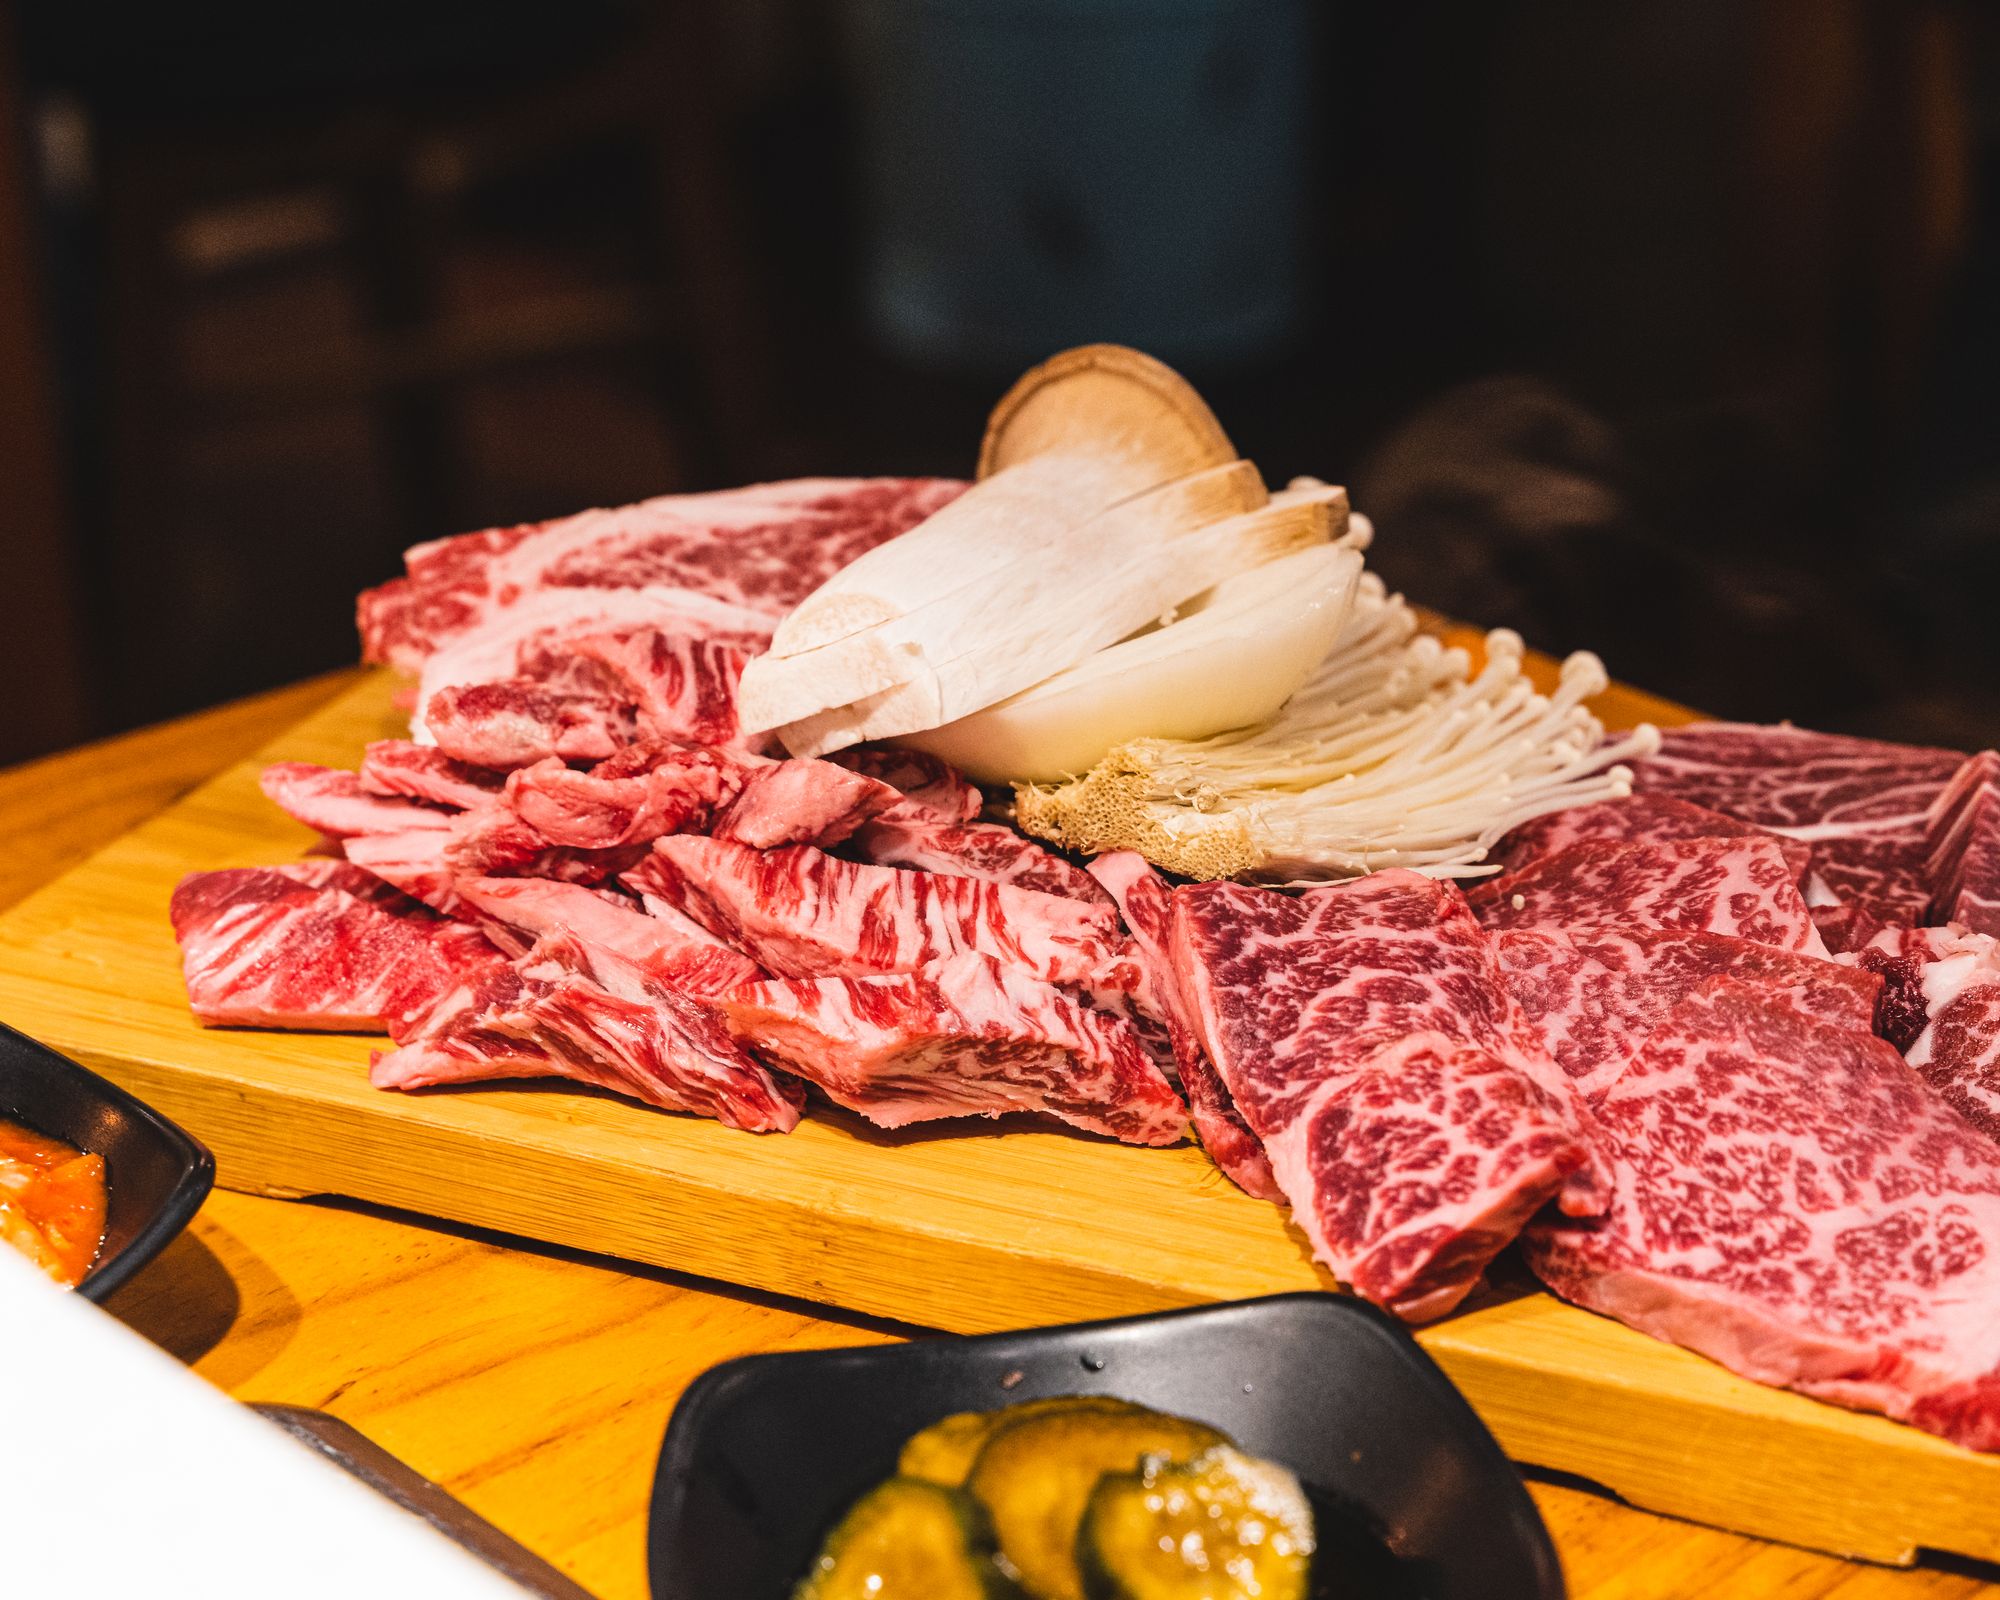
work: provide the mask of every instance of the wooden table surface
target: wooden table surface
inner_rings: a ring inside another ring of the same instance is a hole
[[[217,1190],[189,1231],[110,1302],[114,1313],[238,1398],[322,1407],[355,1425],[606,1600],[644,1597],[644,1521],[654,1459],[670,1410],[685,1385],[711,1365],[742,1353],[885,1341],[908,1331],[664,1273],[340,1202],[285,1202]],[[356,680],[337,674],[0,773],[0,908],[8,905],[255,748]],[[1642,1513],[1580,1487],[1536,1481],[1530,1487],[1550,1525],[1576,1600],[1666,1600],[1686,1596],[1782,1596],[1789,1600],[1922,1600],[2000,1595],[2000,1573],[1931,1566],[1901,1572],[1842,1561]]]

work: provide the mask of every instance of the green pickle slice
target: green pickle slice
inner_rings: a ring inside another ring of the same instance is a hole
[[[995,1557],[993,1537],[987,1517],[976,1501],[956,1488],[899,1476],[888,1479],[857,1501],[829,1537],[810,1571],[793,1591],[793,1600],[1025,1600]]]
[[[1307,1600],[1315,1540],[1311,1508],[1296,1478],[1277,1464],[1247,1456],[1224,1444],[1182,1464],[1151,1456],[1135,1471],[1107,1474],[1095,1485],[1081,1520],[1077,1544],[1085,1600]]]
[[[950,1414],[909,1438],[899,1455],[898,1472],[902,1475],[956,1487],[964,1484],[978,1455],[995,1432],[1018,1421],[1062,1411],[1137,1413],[1144,1409],[1133,1403],[1106,1396],[1070,1395],[1028,1401],[997,1410]]]
[[[1071,1407],[1006,1420],[984,1444],[965,1483],[990,1514],[1001,1554],[1036,1600],[1086,1600],[1077,1557],[1079,1525],[1098,1480],[1107,1473],[1132,1473],[1151,1455],[1183,1462],[1230,1441],[1206,1424],[1134,1407],[1114,1411]]]

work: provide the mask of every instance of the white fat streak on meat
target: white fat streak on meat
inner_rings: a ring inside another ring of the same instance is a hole
[[[1670,1023],[1654,1034],[1598,1108],[1618,1166],[1617,1194],[1608,1218],[1589,1226],[1538,1223],[1528,1234],[1529,1262],[1556,1293],[1706,1355],[1749,1378],[1908,1421],[1976,1450],[2000,1445],[2000,1152],[1936,1097],[1885,1041],[1807,1018],[1761,990],[1717,978],[1682,1002]]]
[[[397,904],[335,886],[337,862],[295,876],[285,869],[235,869],[190,875],[177,887],[171,907],[191,1008],[204,1024],[382,1032],[422,1012],[464,977],[501,963],[500,952],[474,929],[435,918],[406,900]]]
[[[1854,967],[1727,936],[1681,929],[1638,929],[1564,932],[1504,930],[1495,941],[1508,990],[1578,1093],[1593,1103],[1609,1089],[1651,1032],[1666,1021],[1679,1001],[1708,979],[1722,974],[1767,987],[1804,1011],[1832,1023],[1869,1031],[1882,985],[1878,975]]]
[[[1344,1276],[1369,1263],[1361,1291],[1412,1314],[1436,1315],[1467,1292],[1502,1239],[1476,1221],[1557,1198],[1574,1213],[1602,1211],[1608,1178],[1591,1147],[1590,1116],[1509,996],[1492,948],[1456,887],[1400,869],[1295,897],[1221,882],[1175,890],[1170,953],[1193,1027],[1248,1126],[1272,1153],[1274,1173],[1325,1264]],[[1400,1055],[1384,1055],[1421,1034],[1444,1041],[1411,1076],[1399,1134],[1383,1096],[1394,1096]],[[1438,1209],[1437,1228],[1406,1232],[1407,1217],[1379,1208],[1369,1196],[1391,1180]],[[1469,1199],[1458,1175],[1504,1190]],[[1392,1234],[1404,1240],[1390,1260],[1372,1252]],[[1273,1143],[1287,1138],[1292,1164],[1281,1166]],[[1512,1161],[1489,1160],[1500,1145],[1514,1150]],[[1440,1086],[1461,1080],[1469,1087],[1463,1096]],[[1354,1145],[1344,1147],[1341,1127],[1352,1126]]]
[[[550,936],[565,935],[628,960],[652,980],[693,996],[712,996],[764,976],[756,964],[678,913],[659,917],[616,902],[604,892],[581,886],[537,879],[499,878],[462,880],[458,891],[468,904],[506,931],[501,940],[519,951]]]
[[[1785,726],[1703,723],[1667,730],[1659,754],[1634,768],[1638,792],[1672,795],[1783,833],[1811,845],[1822,896],[1831,896],[1838,909],[1819,918],[1831,938],[1849,948],[1864,942],[1875,925],[1921,922],[1932,893],[1925,869],[1927,812],[1963,759],[1957,752],[1812,732]]]
[[[260,788],[270,801],[295,820],[333,838],[418,829],[444,829],[450,826],[454,813],[449,809],[413,800],[385,798],[365,791],[356,772],[299,762],[279,762],[266,767],[260,776]]]
[[[427,828],[397,832],[361,835],[343,841],[342,848],[346,859],[441,914],[454,917],[462,915],[465,909],[454,888],[455,873],[446,856],[452,833]]]
[[[418,714],[412,721],[412,737],[419,742],[435,742],[428,720],[433,699],[447,688],[493,683],[516,677],[524,656],[564,638],[605,633],[624,628],[651,627],[680,637],[756,641],[767,639],[772,619],[763,613],[675,588],[646,587],[627,589],[553,589],[528,594],[476,630],[466,633],[425,660],[418,681]]]
[[[869,977],[777,980],[742,988],[718,1002],[738,1036],[818,1085],[830,1098],[885,1128],[944,1118],[1032,1111],[1124,1141],[1153,1145],[1172,1143],[1185,1132],[1182,1103],[1122,1023],[1073,1003],[1058,990],[982,954],[964,954],[917,972]]]
[[[557,1077],[601,1087],[663,1109],[705,1115],[748,1131],[789,1131],[804,1103],[799,1086],[772,1073],[742,1050],[707,1004],[654,981],[638,964],[572,935],[556,934],[540,942],[520,961],[448,993],[411,1029],[399,1034],[400,1049],[376,1055],[370,1074],[374,1087],[401,1090],[503,1079]]]
[[[911,527],[962,491],[964,485],[942,480],[801,480],[697,496],[671,496],[613,510],[593,511],[543,524],[496,529],[415,547],[405,559],[410,576],[360,597],[358,615],[368,656],[415,670],[446,650],[461,650],[477,674],[476,645],[567,621],[587,612],[609,625],[653,622],[699,636],[769,630],[803,596],[859,553]],[[504,676],[505,666],[478,675]]]
[[[1990,935],[1961,928],[1882,929],[1864,948],[1840,959],[1882,975],[1886,985],[1879,1013],[1879,1031],[1896,1046],[1948,1104],[1988,1136],[2000,1142],[2000,942]]]
[[[1928,812],[1925,825],[1926,867],[1931,889],[1930,911],[1935,918],[1960,924],[1978,932],[2000,935],[2000,752],[1988,750],[1971,757],[1958,771]]]
[[[944,820],[907,804],[893,814],[870,822],[855,838],[855,853],[871,863],[976,878],[1105,905],[1113,904],[1113,897],[1089,873],[1003,824]]]
[[[1474,887],[1468,894],[1473,908],[1488,927],[1575,931],[1653,926],[1719,933],[1819,956],[1828,954],[1801,895],[1793,869],[1778,841],[1762,837],[1674,839],[1656,843],[1589,840],[1529,861],[1525,867]]]
[[[404,740],[383,740],[368,744],[358,778],[362,788],[373,794],[417,799],[462,810],[483,803],[499,792],[505,780],[505,773],[457,761],[436,748]]]
[[[971,950],[991,955],[1049,982],[1083,983],[1121,947],[1113,910],[981,881],[851,863],[801,845],[761,853],[727,841],[684,835],[660,839],[649,858],[623,875],[627,886],[664,899],[743,950],[774,974],[805,977],[908,971]]]

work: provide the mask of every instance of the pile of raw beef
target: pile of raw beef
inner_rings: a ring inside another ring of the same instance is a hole
[[[1296,894],[1219,882],[1174,887],[1129,851],[1078,865],[989,820],[979,791],[929,758],[865,748],[825,760],[789,760],[736,725],[733,685],[785,612],[853,556],[923,520],[961,488],[939,480],[816,480],[654,502],[419,546],[404,577],[361,598],[366,653],[417,676],[411,739],[372,744],[358,773],[284,763],[265,773],[266,793],[328,842],[304,862],[191,876],[172,904],[195,1014],[214,1024],[388,1031],[371,1076],[384,1089],[554,1075],[757,1132],[791,1129],[811,1087],[881,1126],[1026,1110],[1135,1144],[1173,1143],[1191,1119],[1209,1153],[1247,1191],[1285,1202],[1319,1260],[1359,1292],[1415,1320],[1452,1310],[1510,1242],[1554,1291],[1763,1380],[1902,1418],[1976,1449],[2000,1447],[2000,760],[1777,728],[1706,724],[1669,731],[1629,798],[1537,818],[1497,846],[1506,870],[1472,889],[1398,870]]]

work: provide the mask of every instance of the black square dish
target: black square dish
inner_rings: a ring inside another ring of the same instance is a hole
[[[654,1490],[648,1542],[654,1600],[786,1600],[835,1519],[865,1490],[892,1472],[903,1440],[944,1415],[1072,1392],[1109,1394],[1213,1424],[1250,1452],[1282,1462],[1309,1487],[1319,1508],[1322,1557],[1313,1592],[1392,1600],[1558,1600],[1565,1592],[1554,1550],[1531,1499],[1491,1435],[1434,1363],[1394,1319],[1350,1297],[1310,1292],[1105,1322],[969,1338],[932,1338],[901,1345],[746,1357],[708,1371],[683,1395],[667,1430]]]
[[[0,1024],[0,1117],[103,1158],[107,1174],[106,1239],[77,1292],[94,1301],[102,1301],[156,1254],[189,1223],[212,1187],[215,1166],[208,1150],[174,1124],[118,1086],[14,1030]]]

